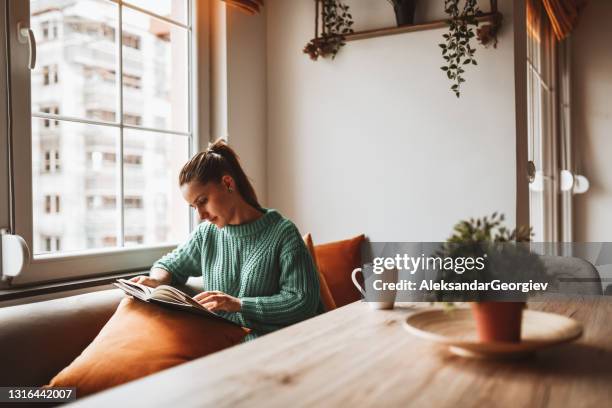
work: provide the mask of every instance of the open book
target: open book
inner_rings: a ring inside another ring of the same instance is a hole
[[[208,310],[188,295],[180,290],[174,287],[166,285],[161,285],[155,288],[127,280],[123,279],[119,279],[112,284],[121,289],[126,293],[142,301],[154,303],[171,308],[198,314],[240,326],[236,323]]]

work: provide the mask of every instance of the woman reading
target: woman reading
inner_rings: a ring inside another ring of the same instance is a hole
[[[295,225],[275,210],[262,208],[250,182],[243,170],[235,153],[224,141],[218,140],[205,151],[197,154],[184,165],[179,176],[179,185],[183,197],[197,212],[201,221],[185,243],[160,259],[154,264],[148,276],[138,276],[131,280],[153,287],[163,284],[184,284],[190,276],[202,276],[204,291],[193,298],[205,307],[251,330],[248,340],[314,316],[324,311],[320,297],[318,276],[312,259]]]

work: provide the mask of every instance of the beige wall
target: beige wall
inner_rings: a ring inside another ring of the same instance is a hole
[[[300,50],[313,35],[314,1],[267,0],[266,5],[267,16],[268,138],[268,203],[294,220],[302,232],[312,231],[316,242],[324,242],[364,232],[377,241],[444,240],[459,219],[501,211],[507,214],[510,225],[514,223],[516,179],[513,6],[510,0],[499,1],[504,16],[504,26],[497,49],[477,48],[478,67],[470,68],[461,100],[448,91],[450,84],[439,68],[443,62],[438,45],[444,30],[433,30],[351,42],[340,52],[335,61],[325,60],[313,62]],[[386,1],[353,0],[349,3],[356,20],[364,29],[393,24],[393,11]],[[421,2],[420,13],[428,18],[439,17],[443,2]],[[422,9],[435,3],[440,10]]]
[[[267,131],[266,118],[266,34],[266,24],[265,7],[262,14],[255,16],[250,16],[231,8],[227,8],[227,51],[227,136],[230,143],[239,154],[246,173],[250,177],[262,205],[266,204],[266,135]]]
[[[583,174],[589,179],[591,186],[589,191],[585,194],[574,196],[575,209],[574,214],[575,241],[584,242],[612,241],[612,106],[610,100],[612,93],[612,51],[610,47],[612,36],[612,2],[605,0],[590,1],[581,17],[580,23],[572,37],[572,114],[574,143],[579,174]]]

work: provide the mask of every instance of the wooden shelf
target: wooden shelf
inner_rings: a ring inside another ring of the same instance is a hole
[[[395,27],[367,30],[352,33],[345,36],[345,42],[365,39],[392,35],[420,31],[443,28],[448,26],[447,19],[442,20],[438,20],[425,23]],[[484,13],[476,18],[477,21],[481,22],[500,23],[503,17],[501,13],[497,12],[493,12],[491,13]]]

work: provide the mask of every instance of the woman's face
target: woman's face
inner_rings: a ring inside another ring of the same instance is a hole
[[[204,184],[194,181],[185,184],[180,187],[183,196],[190,206],[196,209],[200,221],[208,220],[220,229],[229,224],[234,215],[236,206],[236,199],[239,195],[233,186],[233,182],[232,178],[225,175],[219,183],[211,182]],[[229,193],[228,188],[232,188],[233,192]]]

